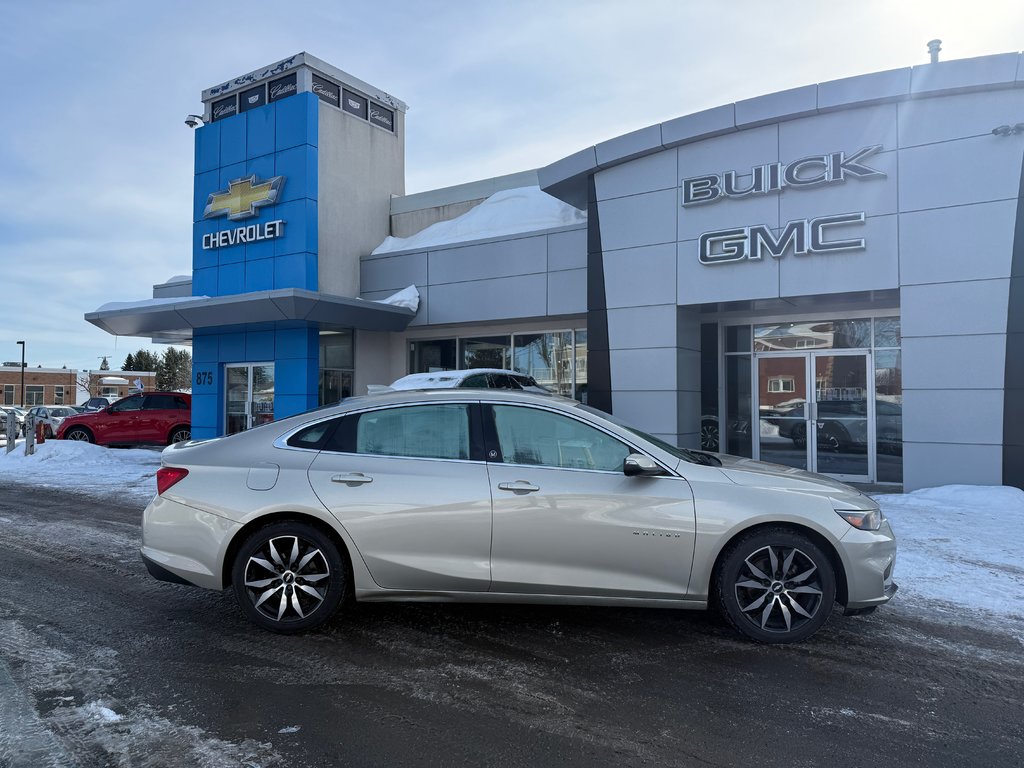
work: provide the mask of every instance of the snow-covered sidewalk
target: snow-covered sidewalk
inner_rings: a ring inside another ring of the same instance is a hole
[[[897,534],[899,548],[894,576],[901,589],[891,606],[897,609],[939,611],[951,621],[994,626],[1013,633],[1024,643],[1024,491],[1017,488],[953,485],[902,494],[883,494],[876,497]],[[0,440],[0,483],[55,488],[134,501],[144,506],[155,493],[155,474],[160,462],[160,451],[145,449],[109,449],[86,443],[51,440],[37,447],[37,454],[27,458],[21,446],[7,455]]]
[[[51,488],[63,488],[78,493],[108,496],[147,504],[156,492],[155,474],[160,465],[160,449],[116,449],[97,446],[90,443],[52,439],[36,446],[36,454],[26,457],[22,439],[18,440],[15,450],[8,454],[4,440],[0,438],[0,483],[13,483]]]

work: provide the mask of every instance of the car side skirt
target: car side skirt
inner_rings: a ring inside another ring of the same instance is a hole
[[[356,600],[362,602],[452,602],[506,604],[542,604],[656,608],[702,610],[708,607],[707,601],[695,600],[615,597],[582,595],[563,595],[448,591],[444,592],[395,590],[367,590],[356,588],[355,593]]]

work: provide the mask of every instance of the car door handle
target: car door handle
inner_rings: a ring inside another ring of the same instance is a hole
[[[539,487],[527,481],[515,481],[513,482],[503,482],[498,484],[498,488],[501,490],[510,491],[517,493],[527,493],[539,491]]]
[[[373,478],[362,473],[348,473],[331,476],[331,481],[337,483],[342,483],[350,485],[355,485],[364,484],[372,482]]]

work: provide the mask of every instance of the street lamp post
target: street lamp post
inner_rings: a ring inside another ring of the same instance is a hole
[[[25,341],[17,341],[16,343],[21,346],[21,407],[25,408]]]

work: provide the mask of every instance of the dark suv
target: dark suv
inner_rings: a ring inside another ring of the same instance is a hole
[[[115,444],[151,444],[166,445],[191,439],[191,394],[175,392],[147,392],[126,397],[95,413],[85,413],[66,418],[61,424],[57,434],[58,439],[85,441],[106,445]]]

